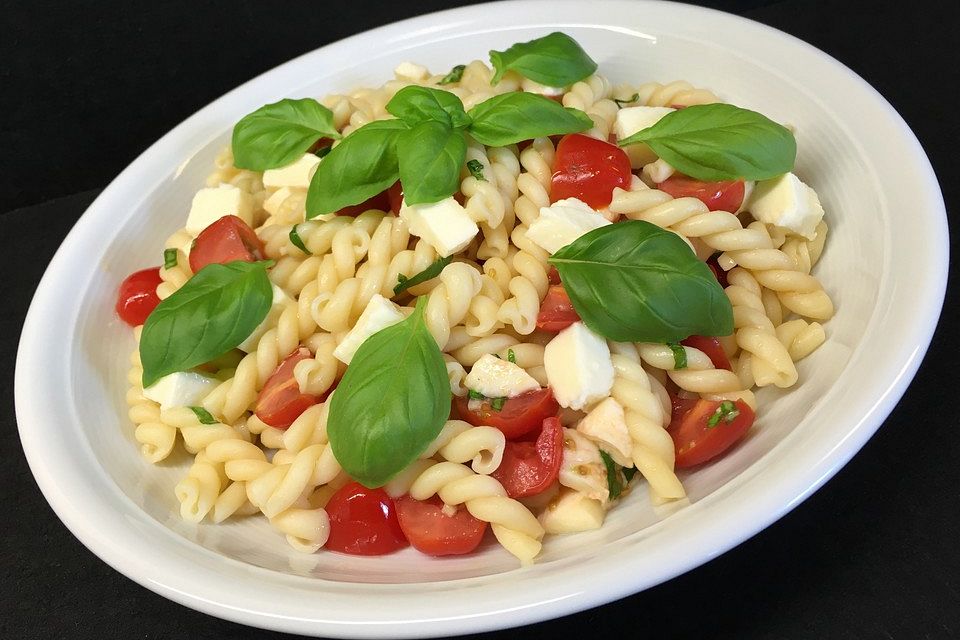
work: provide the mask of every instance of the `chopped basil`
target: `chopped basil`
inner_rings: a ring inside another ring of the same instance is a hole
[[[332,145],[328,145],[319,148],[313,152],[315,156],[319,158],[323,158],[330,153],[332,149]]]
[[[168,270],[176,267],[178,263],[178,252],[176,248],[166,248],[163,253],[164,259],[164,269]]]
[[[486,180],[484,176],[482,163],[478,160],[472,159],[465,164],[473,177],[478,180]]]
[[[190,406],[190,408],[196,416],[200,423],[206,425],[212,425],[218,422],[207,410],[202,407],[196,406]]]
[[[461,64],[453,67],[450,72],[439,81],[439,85],[444,85],[459,82],[462,78],[466,65]]]
[[[496,398],[492,398],[490,401],[491,408],[496,411],[501,411],[507,399],[506,397],[500,397]]]
[[[614,98],[613,100],[618,106],[622,108],[626,104],[637,102],[639,99],[639,93],[635,93],[627,99],[620,99]]]
[[[473,400],[485,400],[486,396],[479,392],[474,390],[468,390],[468,397]]]
[[[442,271],[452,260],[452,255],[438,259],[421,272],[410,277],[403,274],[398,274],[398,283],[393,287],[394,295],[398,295],[407,289],[427,281],[438,276]]]
[[[638,470],[634,467],[622,467],[621,470],[627,483],[631,481],[636,474]]]
[[[291,243],[306,254],[310,255],[310,252],[305,245],[302,239],[299,235],[297,231],[297,225],[293,225],[289,233],[289,238]]]
[[[735,404],[731,401],[725,399],[719,406],[707,422],[707,427],[715,427],[722,420],[727,423],[731,422],[739,416],[740,412],[736,409]]]
[[[672,350],[674,358],[674,369],[677,370],[683,369],[687,367],[687,358],[685,349],[681,344],[672,342],[666,345]]]
[[[508,349],[507,354],[507,360],[511,363],[517,364],[515,363],[517,362],[515,353],[512,349]]]

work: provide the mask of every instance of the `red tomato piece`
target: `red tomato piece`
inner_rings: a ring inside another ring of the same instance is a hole
[[[509,497],[516,498],[536,495],[547,489],[557,479],[562,458],[563,434],[561,423],[557,417],[550,417],[543,421],[542,430],[535,442],[507,442],[501,463],[491,475],[503,485]]]
[[[383,489],[370,489],[356,482],[351,482],[340,489],[332,496],[325,507],[330,520],[330,535],[324,547],[330,550],[353,555],[383,555],[406,547],[408,543],[398,521],[396,505]]]
[[[118,290],[118,296],[115,308],[119,318],[131,326],[141,326],[160,301],[156,293],[156,288],[162,281],[160,274],[160,267],[154,267],[135,272],[122,281]]]
[[[559,272],[556,267],[551,265],[551,266],[547,273],[549,285],[560,285],[561,281]]]
[[[332,146],[333,141],[331,138],[321,137],[308,149],[308,153],[316,153],[320,150],[324,148]]]
[[[389,210],[398,215],[403,201],[403,189],[399,180],[387,190],[387,194],[389,205]]]
[[[300,347],[287,356],[266,382],[257,399],[255,413],[264,423],[279,429],[287,428],[308,408],[320,400],[317,396],[301,393],[298,382],[294,376],[295,365],[303,360],[311,358],[313,354],[305,347]]]
[[[506,400],[500,411],[496,411],[485,401],[479,410],[473,411],[469,409],[469,398],[460,396],[456,400],[457,412],[461,419],[475,426],[492,426],[502,431],[508,440],[516,439],[541,426],[546,418],[557,416],[559,406],[549,388],[535,390]]]
[[[426,501],[415,500],[409,496],[404,496],[395,500],[400,527],[410,544],[419,551],[432,556],[461,555],[472,552],[480,543],[487,528],[487,523],[477,519],[463,506],[457,507],[456,513],[450,517],[443,512],[443,502],[436,496]]]
[[[715,368],[722,369],[732,370],[730,363],[717,337],[707,337],[694,335],[682,340],[680,344],[697,349],[705,353],[709,357]]]
[[[736,212],[740,207],[744,198],[745,189],[744,180],[712,182],[700,181],[682,174],[675,174],[663,182],[656,185],[658,189],[665,192],[674,198],[689,197],[697,198],[707,206],[710,211],[717,211]]]
[[[628,188],[632,177],[630,162],[625,152],[618,146],[580,134],[570,134],[563,137],[557,147],[550,193],[551,203],[566,198],[577,198],[596,209],[609,205],[612,199],[612,192],[615,187]]]
[[[192,271],[196,273],[209,264],[224,264],[235,261],[255,262],[264,258],[265,250],[263,243],[249,225],[238,216],[228,215],[220,218],[202,230],[194,242],[189,254],[189,261]]]
[[[720,267],[718,260],[718,254],[715,254],[707,259],[706,263],[713,273],[721,287],[725,289],[728,285],[727,272]]]
[[[538,329],[550,332],[558,332],[579,321],[580,317],[575,310],[569,297],[562,285],[554,285],[549,287],[538,314],[536,325]]]
[[[677,468],[691,467],[709,461],[724,452],[743,437],[755,421],[755,413],[742,399],[732,403],[736,413],[729,422],[726,417],[722,417],[711,426],[709,422],[721,406],[722,402],[700,399],[687,411],[679,415],[675,412],[668,430],[675,444],[676,458],[675,464]]]

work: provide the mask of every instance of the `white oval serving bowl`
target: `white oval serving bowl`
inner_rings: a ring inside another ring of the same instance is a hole
[[[304,634],[343,637],[418,637],[475,632],[530,623],[595,606],[655,585],[715,557],[773,522],[818,488],[864,444],[899,400],[920,362],[935,327],[946,284],[948,245],[945,211],[935,176],[914,135],[888,103],[860,78],[827,55],[783,33],[737,17],[691,6],[640,2],[580,2],[573,0],[482,5],[424,16],[364,33],[314,51],[256,78],[204,108],[161,139],[136,160],[91,205],[53,259],[36,294],[23,330],[16,372],[16,406],[22,444],[38,484],[60,518],[87,547],[119,571],[161,595],[204,612],[249,625]],[[222,525],[191,525],[180,520],[172,488],[187,466],[186,456],[154,468],[141,460],[123,400],[132,336],[112,312],[116,287],[128,273],[159,261],[163,239],[183,223],[193,193],[200,187],[234,122],[251,110],[282,97],[316,96],[384,83],[398,63],[410,59],[438,71],[559,28],[576,38],[614,82],[684,79],[798,128],[798,173],[820,193],[831,227],[826,252],[816,272],[837,304],[838,315],[826,325],[829,342],[799,365],[801,383],[789,392],[762,391],[759,421],[747,440],[720,460],[684,477],[691,504],[662,519],[637,490],[612,512],[601,531],[549,539],[536,566],[517,570],[514,559],[493,544],[467,558],[431,559],[410,550],[382,558],[356,558],[329,553],[299,555],[258,517]]]

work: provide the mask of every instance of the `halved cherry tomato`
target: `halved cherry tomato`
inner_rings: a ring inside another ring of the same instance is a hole
[[[506,400],[500,411],[496,411],[485,401],[479,410],[473,411],[469,409],[469,398],[460,396],[456,400],[457,412],[461,419],[476,426],[486,425],[495,427],[502,431],[508,440],[516,439],[540,427],[545,419],[556,415],[559,410],[559,406],[549,388],[532,391]]]
[[[301,393],[298,382],[294,376],[295,365],[303,360],[311,358],[313,354],[305,347],[300,347],[286,357],[266,382],[257,399],[255,412],[258,418],[267,424],[279,429],[287,428],[308,408],[320,400],[317,396]]]
[[[412,546],[422,553],[435,556],[470,554],[480,543],[488,524],[474,517],[461,505],[451,517],[443,512],[443,502],[436,496],[426,501],[415,500],[409,496],[403,496],[395,501],[400,528]]]
[[[560,285],[561,283],[559,272],[556,267],[551,265],[547,273],[549,285]]]
[[[190,251],[189,260],[191,269],[196,273],[209,264],[224,264],[234,261],[254,262],[263,259],[265,252],[263,243],[249,225],[238,216],[228,215],[220,218],[203,229],[197,237]]]
[[[682,339],[681,344],[697,349],[705,353],[709,357],[715,368],[731,370],[731,365],[722,347],[718,338],[693,335],[683,340]]]
[[[701,399],[688,411],[679,416],[675,413],[668,430],[675,444],[676,456],[675,464],[677,468],[691,467],[705,462],[721,454],[742,438],[753,424],[755,417],[754,411],[743,400],[738,400],[733,403],[737,414],[729,423],[726,418],[722,418],[711,427],[708,422],[721,405],[720,401],[705,400]]]
[[[611,202],[613,189],[617,187],[627,188],[632,178],[630,162],[625,152],[615,145],[580,134],[570,134],[563,137],[557,147],[550,193],[551,203],[566,198],[578,198],[595,209],[607,206]]]
[[[115,308],[118,315],[122,320],[131,326],[141,326],[155,307],[159,304],[160,300],[156,293],[157,286],[162,283],[159,266],[135,272],[122,281],[118,290],[118,296]]]
[[[538,314],[536,325],[538,329],[550,332],[558,332],[579,321],[580,317],[574,309],[571,300],[562,285],[554,285],[549,287]]]
[[[693,197],[698,199],[706,205],[710,211],[724,211],[734,213],[739,209],[743,201],[745,190],[744,180],[712,182],[700,181],[682,174],[675,174],[657,185],[658,189],[665,192],[674,198],[687,197]]]
[[[398,521],[395,503],[383,489],[369,489],[356,482],[351,482],[340,489],[332,496],[325,507],[330,520],[330,535],[325,546],[329,550],[355,555],[383,555],[405,547],[408,543]]]
[[[502,484],[509,497],[516,498],[536,495],[549,487],[557,479],[563,452],[563,430],[558,417],[550,417],[543,421],[541,433],[535,442],[507,442],[504,451],[503,458],[499,467],[490,475]]]
[[[715,254],[707,259],[706,263],[713,273],[720,285],[724,289],[728,286],[727,272],[722,269],[719,264],[718,259],[719,254]]]

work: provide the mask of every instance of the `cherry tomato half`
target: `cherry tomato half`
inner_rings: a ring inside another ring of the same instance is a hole
[[[203,229],[194,242],[189,255],[190,268],[196,273],[209,264],[224,264],[235,261],[255,262],[264,258],[265,250],[262,242],[250,226],[238,216],[228,215],[220,218]]]
[[[706,260],[706,265],[710,268],[721,287],[725,289],[729,285],[727,277],[727,272],[720,267],[718,259],[719,254],[715,254]]]
[[[559,272],[556,267],[551,265],[547,273],[548,277],[548,281],[550,285],[557,285],[561,284]]]
[[[503,458],[499,467],[490,475],[502,484],[509,497],[516,498],[536,495],[547,489],[557,479],[563,452],[563,431],[559,418],[551,417],[543,421],[542,430],[535,442],[507,442],[504,451]]]
[[[697,349],[705,353],[710,359],[716,369],[723,369],[732,370],[730,363],[717,337],[707,337],[694,335],[682,340],[681,344]]]
[[[450,516],[443,512],[443,502],[436,496],[426,501],[418,501],[406,495],[395,500],[399,522],[403,533],[412,546],[422,553],[435,556],[470,554],[480,543],[488,524],[475,518],[462,505],[458,507],[455,514]]]
[[[675,174],[663,182],[656,185],[658,189],[665,192],[674,198],[687,197],[693,197],[702,201],[710,211],[724,211],[734,213],[739,209],[744,199],[745,187],[744,180],[712,182],[700,181],[682,174]]]
[[[396,215],[398,215],[403,202],[403,189],[399,180],[387,190],[387,194],[389,205],[389,209]]]
[[[313,354],[305,347],[300,347],[287,356],[266,382],[257,399],[255,412],[258,418],[269,425],[282,430],[289,427],[305,410],[319,401],[317,396],[301,393],[298,382],[294,376],[295,365],[303,360],[311,358]]]
[[[325,547],[330,550],[353,555],[383,555],[406,547],[408,543],[398,521],[395,503],[383,489],[369,489],[356,482],[351,482],[340,489],[332,496],[326,506],[326,510],[330,519],[330,535]]]
[[[557,147],[550,194],[551,203],[567,198],[578,198],[595,209],[607,206],[611,202],[613,189],[617,187],[628,188],[632,178],[630,161],[625,152],[615,145],[580,134],[570,134],[563,137]]]
[[[118,315],[122,320],[131,326],[141,326],[155,307],[159,304],[160,300],[156,293],[157,286],[162,283],[159,266],[135,272],[122,281],[118,290],[118,296],[115,308]]]
[[[550,332],[558,332],[568,327],[574,323],[580,321],[580,317],[574,309],[571,300],[562,285],[554,285],[549,287],[538,314],[536,325],[538,329]]]
[[[720,401],[699,399],[691,409],[679,415],[675,412],[668,430],[675,444],[676,456],[675,467],[680,468],[691,467],[708,461],[721,454],[742,438],[753,424],[755,417],[754,411],[742,399],[732,403],[737,414],[729,421],[725,418],[718,419],[712,427],[709,422],[721,405]]]
[[[506,401],[500,411],[496,411],[485,401],[479,410],[473,411],[469,409],[469,399],[465,397],[455,399],[457,411],[461,419],[475,426],[492,426],[502,431],[508,440],[517,439],[541,426],[545,419],[556,415],[560,409],[549,387],[519,395]]]

